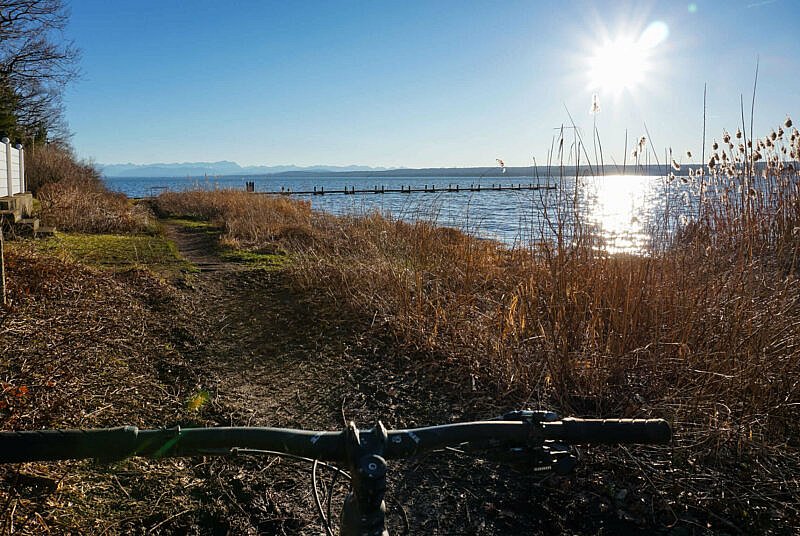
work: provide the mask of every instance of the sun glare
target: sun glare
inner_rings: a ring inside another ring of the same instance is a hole
[[[647,58],[634,40],[627,37],[620,37],[614,41],[604,44],[597,49],[592,57],[589,75],[592,89],[597,89],[617,94],[625,90],[632,90],[641,84],[648,69]]]
[[[601,231],[606,240],[605,249],[610,253],[641,253],[646,245],[647,235],[643,220],[644,216],[642,207],[650,206],[655,195],[655,183],[647,177],[631,176],[609,176],[595,177],[587,181],[584,191],[588,198],[590,209],[589,218]]]
[[[668,28],[664,22],[653,22],[637,37],[629,35],[620,35],[615,38],[606,40],[596,47],[590,58],[588,72],[590,89],[598,90],[618,96],[624,91],[633,92],[646,81],[648,74],[653,68],[652,56],[655,48],[667,38]]]

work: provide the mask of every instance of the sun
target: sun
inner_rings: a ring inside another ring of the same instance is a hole
[[[654,53],[657,46],[666,39],[668,32],[668,26],[662,22],[652,22],[639,36],[631,35],[619,35],[614,38],[607,38],[601,43],[595,46],[589,58],[588,76],[589,80],[589,89],[617,96],[624,92],[634,93],[637,89],[645,83],[654,66]]]
[[[616,95],[626,90],[633,91],[642,84],[650,68],[647,57],[635,40],[628,37],[620,37],[613,41],[605,43],[596,49],[590,60],[589,78],[591,89],[598,90]]]

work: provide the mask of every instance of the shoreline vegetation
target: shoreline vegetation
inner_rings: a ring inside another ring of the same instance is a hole
[[[535,246],[510,248],[422,221],[408,223],[375,213],[339,217],[312,211],[308,202],[228,190],[164,192],[148,206],[105,191],[95,171],[84,168],[76,177],[44,181],[38,192],[43,220],[64,230],[93,234],[57,236],[49,245],[20,241],[9,248],[7,272],[14,304],[0,321],[3,378],[0,420],[3,429],[75,426],[247,423],[231,416],[224,394],[209,388],[205,362],[195,359],[209,335],[190,316],[209,313],[191,301],[193,285],[206,285],[164,235],[164,225],[192,231],[218,259],[225,252],[263,281],[279,281],[317,306],[353,320],[345,346],[377,340],[375,348],[401,356],[404,369],[429,380],[429,390],[445,377],[465,408],[490,406],[551,408],[566,416],[668,419],[675,433],[672,446],[592,451],[585,461],[588,471],[538,487],[546,504],[565,513],[535,512],[549,518],[537,526],[516,518],[532,533],[561,530],[596,532],[601,529],[679,534],[794,533],[800,518],[800,388],[800,179],[796,167],[800,136],[788,121],[757,141],[724,133],[705,164],[688,174],[701,202],[697,217],[685,222],[666,212],[664,221],[676,221],[677,231],[653,230],[653,246],[644,256],[616,255],[605,252],[598,231],[557,207],[547,215],[548,230]],[[136,460],[120,466],[125,485],[114,485],[115,471],[90,464],[40,464],[3,470],[0,526],[34,532],[42,525],[60,532],[104,530],[124,532],[127,525],[108,509],[119,508],[146,527],[180,531],[239,515],[209,499],[209,474],[195,464],[190,487],[207,491],[184,498],[177,480],[169,492],[155,483],[159,475],[179,475],[189,462],[147,462]],[[143,519],[131,513],[153,499],[153,489],[175,494]],[[489,525],[479,534],[501,530],[496,511],[473,513]],[[75,490],[95,480],[104,482],[102,492],[83,496]],[[376,357],[369,366],[398,374],[394,361]],[[393,402],[378,406],[400,421],[405,405]],[[234,492],[226,500],[238,506],[249,499]],[[146,479],[135,494],[127,486],[139,476]],[[19,483],[38,482],[37,495]],[[421,409],[415,423],[435,417]],[[388,391],[373,396],[395,399]],[[463,408],[448,415],[470,415]]]

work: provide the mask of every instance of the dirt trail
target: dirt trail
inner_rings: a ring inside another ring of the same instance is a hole
[[[345,418],[367,428],[380,418],[388,428],[420,426],[484,417],[499,411],[493,399],[471,392],[472,406],[463,407],[462,385],[439,375],[430,379],[426,370],[394,351],[371,332],[368,323],[309,295],[295,291],[282,271],[267,271],[221,260],[215,253],[217,236],[206,229],[194,229],[167,224],[167,232],[183,256],[200,268],[187,289],[198,312],[195,329],[203,340],[190,358],[202,371],[203,387],[212,392],[214,420],[220,425],[278,426],[313,429],[340,429]],[[538,480],[505,467],[445,453],[389,464],[388,518],[393,534],[401,534],[402,512],[408,516],[411,534],[456,534],[557,533],[564,530],[564,499],[575,500],[570,495],[539,485]],[[283,460],[245,457],[239,459],[213,458],[194,469],[210,485],[203,500],[208,510],[186,530],[202,532],[256,534],[323,534],[310,491],[309,466]],[[336,512],[346,490],[340,483],[333,504]]]
[[[219,270],[226,271],[233,271],[239,268],[232,263],[224,262],[215,253],[216,245],[219,232],[215,230],[202,227],[194,229],[185,227],[170,223],[165,225],[165,232],[168,238],[175,243],[181,255],[196,266],[202,272],[206,272]]]
[[[213,378],[208,382],[217,396],[216,400],[230,415],[230,419],[257,425],[306,426],[311,415],[316,425],[330,426],[339,424],[321,416],[330,412],[320,411],[321,400],[336,396],[336,386],[341,384],[343,373],[341,367],[331,368],[331,357],[344,352],[343,342],[337,338],[336,328],[326,330],[327,323],[320,320],[312,308],[290,290],[282,273],[257,269],[244,264],[221,260],[215,253],[217,236],[212,232],[170,225],[167,229],[168,236],[175,242],[181,254],[201,270],[193,278],[191,290],[197,310],[202,311],[204,342],[196,357]]]

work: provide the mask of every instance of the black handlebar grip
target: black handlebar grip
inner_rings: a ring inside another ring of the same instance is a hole
[[[6,432],[0,432],[0,463],[13,463],[31,461],[40,461],[89,458],[118,459],[124,458],[134,453],[137,447],[138,428],[132,426],[105,429],[85,430],[53,430]]]
[[[625,443],[651,443],[660,444],[669,443],[672,433],[669,425],[664,419],[588,419],[566,418],[558,422],[543,424],[550,437],[549,431],[554,429],[556,437],[552,438],[575,444],[606,443],[616,444]]]

